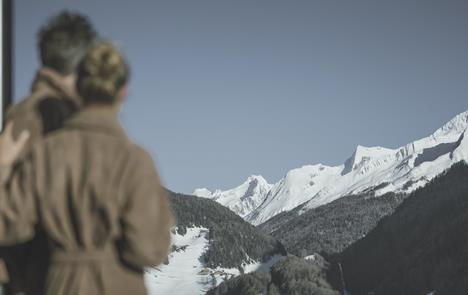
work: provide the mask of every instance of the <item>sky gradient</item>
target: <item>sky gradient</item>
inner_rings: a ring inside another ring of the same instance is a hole
[[[89,15],[101,35],[119,44],[130,62],[132,71],[130,93],[121,116],[121,120],[130,137],[152,153],[166,185],[174,191],[189,193],[199,187],[228,189],[239,184],[252,174],[261,174],[270,182],[276,182],[289,170],[307,164],[321,163],[331,165],[341,164],[351,155],[356,145],[397,147],[430,134],[453,116],[468,109],[468,1],[461,0],[329,1],[298,0],[290,1],[266,0],[211,1],[81,0],[15,0],[15,99],[26,95],[38,65],[35,34],[48,17],[66,8]]]

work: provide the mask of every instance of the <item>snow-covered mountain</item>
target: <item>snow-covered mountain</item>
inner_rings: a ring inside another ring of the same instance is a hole
[[[244,218],[263,203],[272,186],[261,176],[252,175],[244,183],[237,187],[226,191],[217,190],[211,193],[207,188],[200,189],[196,189],[193,194],[197,196],[212,199],[229,208],[240,216]]]
[[[358,146],[349,158],[340,166],[308,165],[289,171],[284,178],[274,184],[269,184],[262,176],[251,176],[245,183],[231,190],[210,192],[206,189],[198,189],[194,191],[194,195],[212,199],[229,208],[251,223],[257,225],[284,211],[288,211],[302,204],[304,210],[315,208],[333,201],[343,196],[355,194],[374,189],[376,196],[389,192],[408,193],[424,185],[457,162],[464,160],[468,162],[468,134],[465,134],[468,127],[468,110],[455,117],[429,136],[413,142],[396,149],[391,149],[380,147],[368,147]]]

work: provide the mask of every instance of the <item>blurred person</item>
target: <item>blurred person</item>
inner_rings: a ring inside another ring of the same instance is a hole
[[[38,48],[41,64],[31,88],[31,94],[20,102],[7,110],[6,121],[14,122],[14,135],[16,136],[23,130],[27,129],[30,134],[29,142],[40,139],[44,134],[57,129],[70,113],[80,107],[82,103],[75,88],[77,66],[87,51],[97,41],[97,34],[87,17],[79,14],[63,11],[50,19],[38,32]]]
[[[31,94],[20,102],[7,110],[6,123],[12,128],[13,138],[16,139],[25,129],[29,135],[27,142],[19,146],[24,154],[34,143],[48,133],[60,128],[65,120],[74,112],[81,107],[81,101],[75,90],[76,71],[77,66],[87,51],[97,38],[97,34],[87,17],[79,14],[64,11],[51,18],[38,32],[38,48],[41,64],[31,88]],[[11,248],[2,248],[0,252],[6,263],[7,271],[0,262],[0,283],[5,283],[8,276],[9,281],[5,288],[8,294],[37,294],[36,291],[43,288],[39,283],[44,281],[41,277],[46,271],[47,257],[44,237],[38,232],[34,241]]]
[[[14,152],[28,134],[20,136],[19,143],[11,144],[9,138],[0,138],[0,172],[8,174],[0,188],[0,243],[19,243],[32,238],[37,227],[42,228],[48,242],[50,254],[49,267],[45,281],[45,294],[51,295],[80,294],[93,295],[146,294],[143,278],[143,267],[159,265],[167,256],[170,243],[170,228],[173,222],[166,195],[149,154],[129,140],[118,121],[117,116],[127,92],[129,69],[121,53],[110,43],[100,43],[90,50],[79,65],[76,85],[85,107],[65,123],[62,128],[38,142],[18,161],[14,162],[3,152],[2,145],[11,145]]]

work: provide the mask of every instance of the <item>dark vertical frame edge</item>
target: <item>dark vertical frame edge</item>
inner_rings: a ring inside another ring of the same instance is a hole
[[[2,0],[2,31],[3,29],[2,36],[2,53],[3,61],[2,76],[3,90],[2,97],[3,101],[2,106],[2,110],[3,114],[2,119],[5,120],[5,112],[8,107],[12,102],[12,98],[13,94],[12,92],[13,70],[12,64],[13,52],[13,38],[12,34],[13,30],[13,0]]]

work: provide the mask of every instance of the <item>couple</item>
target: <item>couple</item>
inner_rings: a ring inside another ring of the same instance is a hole
[[[8,272],[10,279],[10,294],[38,294],[146,294],[143,279],[143,267],[159,265],[167,257],[170,241],[170,230],[172,219],[167,199],[150,156],[141,148],[131,142],[118,122],[117,116],[126,93],[129,76],[129,68],[123,56],[112,44],[99,41],[89,21],[81,15],[64,12],[54,17],[39,31],[39,48],[42,66],[32,87],[32,95],[10,109],[7,114],[5,129],[0,138],[0,237],[1,253],[7,267],[0,268],[1,275]]]

